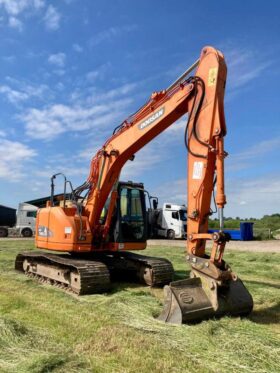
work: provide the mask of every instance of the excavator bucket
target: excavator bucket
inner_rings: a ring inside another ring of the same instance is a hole
[[[225,315],[234,316],[244,316],[250,313],[253,307],[253,300],[250,294],[240,279],[230,280],[225,284],[221,285],[218,281],[214,280],[207,276],[201,274],[196,271],[192,271],[191,276],[194,276],[188,279],[172,282],[167,286],[164,287],[164,291],[165,299],[164,308],[158,319],[162,321],[175,324],[179,324],[196,322],[213,317],[220,317]]]

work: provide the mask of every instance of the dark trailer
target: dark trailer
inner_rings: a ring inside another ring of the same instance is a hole
[[[11,227],[13,227],[16,223],[16,209],[2,205],[0,205],[0,226]]]

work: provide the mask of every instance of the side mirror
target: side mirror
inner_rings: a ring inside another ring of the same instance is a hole
[[[152,200],[153,208],[155,210],[156,210],[158,206],[158,201],[155,199]]]

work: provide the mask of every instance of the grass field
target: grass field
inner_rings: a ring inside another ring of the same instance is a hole
[[[226,252],[226,259],[243,280],[253,296],[255,304],[253,312],[248,319],[233,318],[205,321],[195,325],[176,326],[164,324],[153,318],[161,312],[162,289],[152,289],[130,284],[115,284],[110,294],[86,296],[77,299],[47,285],[40,285],[13,270],[13,263],[17,252],[33,247],[32,241],[0,241],[0,372],[67,372],[134,373],[157,372],[179,373],[187,372],[279,372],[280,362],[280,274],[280,254],[270,254],[237,252]],[[182,248],[164,248],[154,247],[145,251],[151,255],[165,256],[173,262],[177,278],[185,277],[186,271]]]

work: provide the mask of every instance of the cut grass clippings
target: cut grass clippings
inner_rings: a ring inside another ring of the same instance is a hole
[[[21,274],[13,270],[16,253],[33,247],[32,241],[13,241],[5,240],[0,242],[0,372],[87,372],[104,373],[169,372],[173,373],[192,372],[278,372],[280,367],[279,285],[280,254],[272,254],[237,252],[227,252],[225,258],[242,279],[253,296],[255,304],[253,313],[246,319],[225,317],[219,320],[204,321],[195,325],[176,326],[159,322],[154,318],[162,311],[163,289],[153,289],[133,284],[114,284],[112,292],[105,294],[86,296],[78,298],[70,296],[48,285],[39,284]],[[187,271],[182,248],[154,247],[144,251],[149,255],[166,257],[172,261],[176,271],[176,279],[185,278]]]

